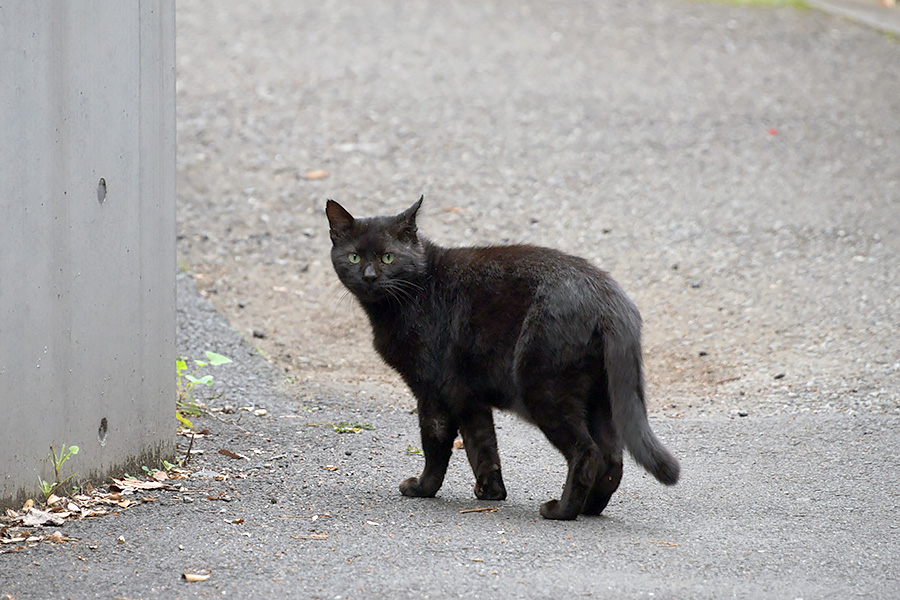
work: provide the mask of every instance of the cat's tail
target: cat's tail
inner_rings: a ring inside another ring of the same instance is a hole
[[[607,372],[608,386],[613,422],[628,451],[638,463],[664,485],[675,485],[679,479],[680,467],[679,462],[654,434],[648,420],[645,401],[640,342],[640,320],[633,326],[606,336],[604,347],[604,358]]]

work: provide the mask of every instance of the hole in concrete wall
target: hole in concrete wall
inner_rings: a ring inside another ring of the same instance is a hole
[[[100,426],[98,432],[98,440],[101,446],[105,446],[107,440],[108,430],[108,423],[105,417],[101,419]]]
[[[98,200],[101,205],[103,204],[106,198],[107,194],[107,186],[105,178],[100,178],[98,185],[97,192],[97,196]]]

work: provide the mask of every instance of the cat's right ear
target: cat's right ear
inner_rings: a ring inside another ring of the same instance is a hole
[[[354,221],[353,216],[339,204],[333,200],[329,199],[326,204],[326,213],[330,227],[330,235],[333,242],[334,242],[352,229]]]

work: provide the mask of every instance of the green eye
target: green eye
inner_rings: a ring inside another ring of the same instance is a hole
[[[356,253],[351,253],[348,255],[348,259],[351,264],[358,264],[360,261],[360,256]]]
[[[389,264],[394,261],[394,257],[391,253],[386,253],[381,256],[382,263]]]

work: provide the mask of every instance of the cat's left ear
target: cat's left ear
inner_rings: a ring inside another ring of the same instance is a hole
[[[399,226],[398,238],[404,241],[413,242],[417,242],[417,233],[416,216],[425,196],[422,195],[419,200],[406,210],[398,215],[396,219]]]
[[[330,235],[333,242],[346,233],[352,228],[354,221],[353,216],[339,204],[333,200],[329,199],[326,204],[326,213],[330,227]]]

